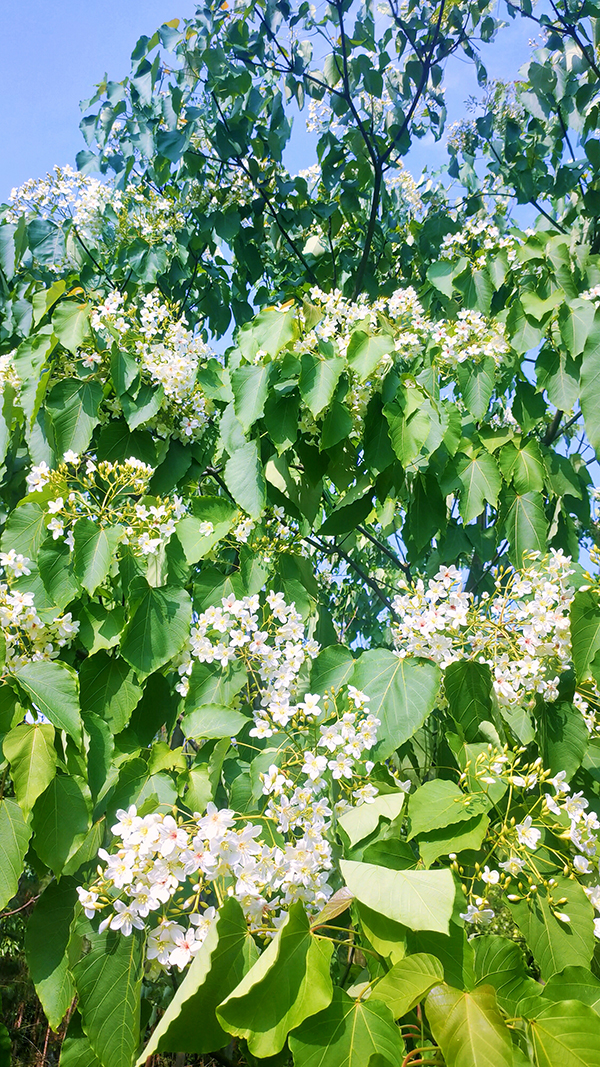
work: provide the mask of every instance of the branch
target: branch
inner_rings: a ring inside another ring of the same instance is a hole
[[[375,593],[378,598],[390,611],[394,619],[397,618],[390,600],[382,591],[378,583],[365,572],[346,552],[336,545],[329,546],[320,542],[316,541],[309,537],[302,538],[308,544],[327,555],[338,555],[349,564],[364,583]]]
[[[234,157],[237,161],[238,165],[244,172],[250,180],[253,186],[261,197],[267,211],[271,216],[280,232],[306,271],[313,284],[317,284],[317,279],[308,263],[302,253],[287,232],[281,223],[277,212],[273,207],[270,199],[256,180],[242,158],[239,154],[234,154]],[[213,92],[212,96],[222,121],[227,131],[230,132],[226,117],[224,115],[218,101]]]
[[[381,542],[362,525],[358,525],[357,530],[364,536],[408,576],[410,576],[410,567],[400,559],[388,546]]]
[[[564,412],[558,408],[549,426],[543,439],[543,444],[547,446],[551,445],[558,435],[558,431]]]

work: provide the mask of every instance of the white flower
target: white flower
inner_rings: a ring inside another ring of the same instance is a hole
[[[26,478],[26,482],[30,492],[41,492],[44,487],[47,483],[50,477],[50,468],[43,460],[40,464],[32,466],[31,471]]]
[[[465,913],[460,913],[460,918],[469,923],[477,925],[488,925],[493,919],[495,915],[494,911],[490,908],[469,904]]]
[[[581,874],[588,874],[592,872],[592,866],[589,859],[580,855],[576,855],[573,860],[573,866],[576,871]]]
[[[89,919],[93,918],[97,910],[101,909],[102,905],[98,903],[98,892],[92,889],[88,890],[82,887],[77,887],[77,891],[79,898],[79,903],[83,906],[85,915]]]
[[[327,766],[327,758],[324,756],[319,756],[312,752],[304,752],[304,763],[302,767],[302,773],[308,775],[310,779],[314,781],[319,778]]]
[[[525,865],[525,860],[515,856],[512,854],[508,860],[499,864],[499,867],[514,877],[518,877]]]
[[[500,877],[500,873],[496,870],[492,870],[486,865],[481,875],[482,881],[487,884],[494,885],[498,884]]]
[[[10,549],[8,553],[0,552],[0,562],[4,568],[12,571],[14,576],[26,575],[30,575],[31,571],[29,565],[31,561],[29,558],[17,553],[14,549]]]
[[[125,936],[130,936],[134,927],[141,930],[144,930],[144,924],[141,918],[137,913],[133,903],[129,905],[120,900],[114,900],[114,906],[116,914],[111,918],[109,924],[111,929],[116,930],[120,929]]]
[[[596,938],[600,939],[600,918],[595,918],[594,921],[594,934]]]
[[[532,827],[532,820],[531,816],[527,816],[524,820],[522,824],[517,824],[515,828],[518,836],[519,844],[535,850],[542,835],[539,829]]]
[[[198,532],[203,536],[208,536],[214,533],[214,526],[212,522],[208,521],[203,521],[199,523]]]
[[[79,461],[79,457],[77,453],[72,450],[66,450],[63,455],[63,462],[71,464],[77,464]]]

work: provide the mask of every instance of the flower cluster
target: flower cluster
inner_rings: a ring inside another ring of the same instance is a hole
[[[113,336],[136,356],[143,378],[162,388],[164,396],[158,414],[146,424],[164,437],[174,434],[184,441],[199,439],[205,430],[212,408],[197,380],[198,371],[213,354],[201,337],[187,329],[184,319],[176,319],[156,293],[149,293],[143,296],[138,304],[127,305],[123,294],[115,292],[93,310],[91,317],[91,325],[106,342]],[[119,402],[115,399],[112,404],[116,413],[119,408]]]
[[[89,519],[101,527],[118,529],[118,543],[130,545],[134,552],[141,556],[149,556],[168,543],[175,530],[176,521],[185,514],[185,507],[180,497],[160,498],[145,496],[154,469],[134,457],[122,462],[96,461],[95,457],[81,457],[70,451],[64,454],[63,462],[52,471],[44,462],[33,467],[27,477],[29,492],[37,493],[48,487],[53,496],[44,503],[48,521],[45,527],[55,540],[63,539],[71,551],[75,546],[76,524],[79,519]]]
[[[296,701],[301,667],[319,651],[317,643],[307,638],[302,620],[294,605],[287,605],[282,594],[270,591],[262,608],[258,595],[238,599],[233,594],[222,599],[221,606],[212,606],[198,615],[191,631],[189,645],[182,655],[178,670],[181,677],[179,692],[186,694],[194,661],[219,664],[224,667],[236,660],[241,660],[248,673],[248,704],[256,699],[257,705],[253,712],[255,723],[251,732],[253,736],[266,738],[291,723],[298,712],[304,711]]]
[[[443,238],[440,248],[440,258],[445,259],[454,259],[460,256],[467,256],[478,270],[485,267],[491,254],[496,254],[501,250],[506,250],[507,261],[510,266],[514,265],[518,262],[517,253],[518,239],[514,236],[501,233],[500,229],[486,219],[461,219],[460,228],[457,232],[448,234]]]
[[[19,578],[31,576],[33,564],[30,559],[11,549],[7,552],[0,552],[0,564],[4,571],[4,580],[0,582],[0,625],[6,647],[6,663],[9,670],[13,671],[32,661],[47,660],[58,657],[62,648],[69,646],[77,634],[80,625],[69,612],[59,615],[49,622],[41,619],[36,609],[34,596],[32,592],[21,589],[15,584]]]
[[[271,935],[284,920],[289,905],[298,899],[313,913],[324,905],[333,892],[328,880],[333,864],[332,845],[336,816],[354,805],[373,800],[378,790],[364,780],[372,764],[363,761],[364,753],[374,746],[379,721],[365,709],[369,698],[351,686],[326,701],[312,694],[305,695],[297,731],[288,734],[285,748],[273,751],[281,760],[259,774],[265,811],[252,817],[209,803],[205,814],[194,812],[192,817],[155,811],[141,817],[134,806],[117,812],[118,821],[111,830],[119,838],[116,850],[98,852],[106,866],[98,868],[98,879],[89,887],[79,887],[79,896],[88,918],[106,911],[99,927],[120,930],[128,937],[134,928],[150,927],[147,956],[155,973],[172,967],[185,968],[200,947],[225,897],[234,896],[240,903],[254,932]]]
[[[531,901],[542,887],[546,892],[551,911],[559,922],[567,924],[572,920],[566,910],[570,897],[561,895],[557,879],[559,875],[579,882],[596,910],[600,915],[600,886],[591,882],[598,874],[600,855],[600,821],[581,792],[572,793],[565,770],[552,775],[543,769],[541,758],[527,765],[521,762],[522,750],[517,753],[490,747],[479,755],[463,775],[464,780],[470,775],[486,789],[500,785],[510,790],[509,801],[519,798],[519,811],[527,810],[519,822],[507,812],[502,824],[490,828],[483,849],[486,854],[482,864],[476,864],[474,873],[463,887],[467,891],[469,902],[466,912],[460,915],[467,923],[486,926],[496,917],[488,896],[492,886],[504,892],[508,901],[514,903],[524,899]],[[600,938],[600,917],[593,922],[596,936]],[[465,879],[465,872],[452,856],[458,874]],[[558,839],[566,844],[558,854],[554,844]],[[555,877],[548,873],[550,865],[557,867]]]
[[[500,706],[533,706],[536,693],[551,702],[557,699],[559,677],[568,667],[571,655],[569,609],[575,590],[568,580],[573,573],[570,559],[560,551],[553,551],[543,559],[534,559],[520,572],[500,572],[496,578],[494,595],[475,602],[472,594],[464,591],[461,573],[454,566],[441,568],[426,584],[419,580],[393,599],[393,606],[400,620],[393,628],[395,645],[399,656],[416,655],[432,659],[443,667],[461,658],[472,658],[490,665],[495,693]]]

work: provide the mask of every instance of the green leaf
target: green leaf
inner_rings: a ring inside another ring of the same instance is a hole
[[[52,327],[61,344],[71,352],[75,353],[90,332],[89,317],[90,307],[85,303],[77,303],[65,300],[56,307],[52,317]]]
[[[510,905],[513,917],[540,969],[542,979],[546,980],[567,966],[589,967],[595,946],[593,927],[593,909],[582,888],[578,883],[562,876],[554,875],[556,884],[552,890],[554,900],[567,897],[567,903],[560,906],[560,911],[569,915],[571,921],[567,924],[556,919],[548,900],[547,891],[541,886],[530,902],[523,900]]]
[[[369,335],[360,330],[355,330],[351,336],[347,351],[348,364],[357,375],[361,383],[367,380],[379,364],[383,356],[394,350],[394,342],[392,337],[387,334]]]
[[[428,268],[426,273],[427,279],[432,285],[446,296],[451,298],[453,290],[453,276],[455,268],[455,264],[443,260],[431,264]]]
[[[90,827],[91,805],[91,796],[87,784],[82,778],[60,775],[55,777],[35,805],[32,818],[35,850],[42,861],[59,877],[68,861],[76,852],[83,841]]]
[[[399,1030],[395,1025],[389,1008],[383,1003],[370,999],[366,1001],[353,1000],[342,989],[335,987],[330,1006],[302,1024],[290,1037],[289,1044],[294,1060],[294,1067],[366,1067],[370,1064],[386,1064],[390,1067],[398,1067],[404,1057],[404,1049]]]
[[[310,679],[310,692],[324,694],[327,690],[332,689],[338,690],[345,684],[351,682],[355,664],[353,654],[343,645],[339,644],[327,647],[321,650],[312,664]]]
[[[40,660],[27,663],[15,670],[12,676],[29,697],[33,707],[39,711],[59,729],[64,730],[79,744],[81,739],[81,723],[79,707],[78,680],[76,672],[66,664],[60,661],[50,661]]]
[[[37,560],[40,576],[50,599],[59,612],[76,597],[79,591],[79,584],[74,576],[70,550],[63,540],[54,540],[51,536],[47,536],[38,553]]]
[[[228,707],[247,682],[247,673],[242,660],[233,660],[225,670],[218,663],[206,664],[195,661],[190,678],[190,686],[185,702],[186,711],[193,711],[199,707],[212,704]]]
[[[101,527],[93,520],[86,518],[79,518],[74,526],[74,571],[86,591],[92,595],[105,580],[116,557],[116,550],[124,531],[122,526]]]
[[[466,742],[475,741],[479,736],[479,727],[482,721],[492,721],[492,678],[489,666],[473,660],[459,659],[448,666],[444,673],[444,689],[448,703],[450,713]]]
[[[572,647],[572,657],[578,682],[589,679],[592,675],[591,666],[596,655],[600,648],[600,608],[596,591],[584,589],[577,591],[571,605],[570,614],[570,623]]]
[[[446,828],[435,830],[428,830],[424,836],[418,838],[420,856],[427,869],[441,856],[453,853],[460,855],[463,851],[479,849],[484,841],[489,825],[489,818],[482,814],[463,822],[454,824]]]
[[[80,624],[78,638],[91,657],[100,650],[112,648],[119,642],[120,635],[125,623],[125,613],[122,605],[114,604],[108,610],[99,603],[90,601],[86,604],[81,599],[74,609],[73,614]]]
[[[185,736],[196,740],[201,739],[228,737],[234,736],[246,725],[251,721],[244,715],[225,706],[214,704],[207,704],[186,713],[181,722],[181,728]]]
[[[68,885],[64,880],[59,884],[53,881],[43,892],[28,920],[26,936],[26,955],[31,977],[51,1028],[56,1031],[73,1001],[75,989],[68,965],[67,951],[70,935],[70,928],[78,898],[74,884]]]
[[[46,536],[45,520],[45,512],[38,503],[30,501],[15,508],[9,515],[2,537],[2,550],[8,553],[11,549],[33,560],[37,557],[40,547]]]
[[[225,468],[225,482],[237,504],[252,518],[259,518],[263,511],[266,504],[266,485],[257,441],[249,441],[243,447],[236,449],[227,461]]]
[[[501,449],[498,460],[501,471],[506,481],[512,480],[515,490],[519,494],[531,492],[539,492],[543,489],[545,478],[544,465],[539,447],[536,440],[532,438],[520,446],[510,443]]]
[[[591,1007],[574,1000],[565,1000],[551,1005],[529,1022],[529,1034],[535,1058],[536,1067],[600,1067],[600,1028],[598,1024],[598,1017]]]
[[[25,815],[29,814],[38,796],[42,794],[56,773],[56,764],[57,758],[54,742],[55,730],[51,724],[31,724],[23,723],[12,729],[4,738],[2,744],[4,755],[9,761],[12,781],[17,799]]]
[[[474,365],[468,360],[458,366],[458,376],[463,400],[468,410],[476,421],[481,421],[487,413],[489,403],[493,393],[495,382],[495,368],[494,361],[490,358],[486,358],[481,362]]]
[[[345,359],[337,357],[316,356],[310,353],[303,353],[301,361],[301,372],[299,382],[300,391],[302,398],[315,418],[330,404],[336,387],[345,365]]]
[[[159,1052],[184,1052],[207,1053],[228,1044],[229,1037],[219,1024],[215,1013],[218,1006],[235,988],[246,973],[257,951],[249,934],[245,917],[238,902],[231,897],[225,900],[199,951],[193,958],[189,968],[175,995],[136,1063],[136,1067],[143,1067],[149,1056]],[[198,1026],[199,1017],[203,1025]]]
[[[61,1047],[60,1058],[60,1067],[103,1067],[94,1053],[88,1039],[83,1030],[80,1013],[75,1009],[70,1019],[66,1034]]]
[[[497,1007],[495,993],[490,987],[484,987],[468,992],[462,992],[443,983],[434,987],[428,995],[425,1004],[426,1013],[434,1037],[443,1052],[446,1062],[454,1067],[513,1067],[513,1056],[511,1035]]]
[[[288,1033],[300,1025],[306,1018],[323,1010],[331,1001],[333,989],[329,969],[333,946],[332,942],[320,939],[311,933],[308,919],[300,902],[291,904],[285,923],[244,978],[217,1009],[217,1017],[223,1028],[235,1036],[244,1037],[252,1054],[259,1058],[276,1055],[284,1046]]]
[[[578,363],[564,350],[557,351],[549,345],[545,345],[541,350],[536,362],[536,368],[537,386],[540,391],[545,390],[551,403],[558,409],[569,411],[573,408],[579,396],[580,387]]]
[[[339,817],[338,822],[348,837],[352,846],[367,837],[377,829],[381,818],[385,818],[392,822],[398,817],[403,807],[406,796],[405,792],[393,792],[379,796],[371,803],[360,804]]]
[[[588,1005],[593,1009],[596,1014],[600,1016],[600,979],[586,968],[578,966],[570,966],[565,968],[559,974],[552,976],[543,988],[543,998],[553,1001],[576,1000]]]
[[[390,440],[395,453],[405,468],[417,458],[430,433],[432,422],[431,414],[432,410],[421,390],[413,387],[404,389],[404,394],[400,394],[401,403],[398,399],[384,406],[383,413],[388,422]]]
[[[400,1019],[418,1004],[434,985],[438,985],[444,976],[441,963],[434,956],[424,953],[415,953],[396,963],[385,976],[376,983],[371,992],[372,999],[381,1000],[387,1004],[396,1020]]]
[[[78,1009],[82,1016],[83,1028],[95,1053],[103,1067],[129,1067],[138,1048],[140,1024],[140,999],[143,970],[142,938],[136,929],[130,937],[124,937],[120,931],[107,931],[98,935],[88,923],[83,929],[90,949],[72,968],[78,996]]]
[[[127,393],[123,394],[120,399],[122,408],[128,427],[132,431],[148,422],[160,411],[164,398],[164,392],[162,386],[157,386],[153,383],[144,383],[136,393],[135,398]]]
[[[566,771],[567,781],[570,781],[581,765],[588,747],[590,735],[581,711],[573,704],[566,701],[551,703],[549,712],[541,718],[541,747],[544,767],[555,774],[562,770]]]
[[[455,886],[452,874],[449,869],[430,871],[396,871],[366,863],[342,860],[340,866],[345,883],[358,900],[372,910],[414,930],[432,930],[447,935],[454,905]]]
[[[583,413],[587,437],[598,455],[600,451],[600,343],[592,336],[584,348],[581,370],[580,399],[581,409]]]
[[[108,655],[106,651],[102,650],[90,656],[82,663],[79,674],[81,691],[80,697],[83,716],[93,714],[109,724],[114,734],[118,734],[127,724],[134,709],[142,696],[142,689],[137,683],[133,671],[123,659],[117,656]]]
[[[56,452],[61,459],[65,451],[72,450],[78,454],[85,452],[89,445],[94,428],[100,423],[99,410],[103,395],[102,385],[96,381],[81,381],[77,379],[64,378],[54,385],[49,395],[46,406],[51,418],[54,431]]]
[[[191,621],[191,598],[185,590],[174,587],[151,588],[142,578],[137,578],[132,595],[134,606],[131,616],[122,634],[121,655],[134,669],[141,680],[161,667],[180,652],[189,636]]]
[[[457,474],[461,487],[459,510],[462,519],[465,524],[469,523],[483,511],[486,502],[496,507],[502,480],[496,461],[493,456],[485,451],[473,457],[465,456],[460,458],[457,467]]]
[[[48,358],[56,344],[56,340],[52,335],[51,327],[43,327],[40,331],[19,345],[13,360],[18,377],[23,384],[19,392],[19,400],[30,427],[34,423],[44,396],[50,372]]]
[[[210,553],[216,544],[228,534],[232,527],[238,511],[235,505],[224,497],[203,496],[198,498],[192,498],[191,513],[183,517],[177,524],[176,531],[188,564],[193,565]],[[202,522],[210,522],[213,527],[213,533],[202,533],[200,527]]]
[[[241,328],[237,336],[237,343],[244,356],[249,360],[253,360],[260,348],[274,358],[293,340],[298,336],[298,328],[295,309],[280,310],[275,308],[265,308],[249,323]]]
[[[409,658],[401,659],[386,649],[375,649],[364,652],[356,662],[352,684],[370,696],[369,710],[382,721],[378,731],[378,743],[375,749],[375,760],[385,760],[397,748],[416,733],[433,709],[438,695],[441,675],[438,667],[432,661]]]
[[[505,533],[510,543],[509,556],[516,566],[522,566],[524,556],[531,552],[539,552],[543,555],[547,548],[548,525],[545,514],[543,499],[539,493],[530,492],[522,495],[509,493],[507,497],[507,508],[504,520]]]
[[[4,908],[17,892],[19,879],[23,869],[23,863],[32,831],[30,826],[25,821],[21,809],[16,801],[8,798],[0,799],[0,908]]]
[[[231,381],[234,398],[235,413],[246,434],[258,419],[263,415],[267,396],[269,379],[272,367],[271,363],[265,366],[259,365],[243,365],[231,373]]]
[[[524,957],[520,948],[513,940],[496,935],[484,935],[473,938],[475,980],[477,985],[485,984],[495,989],[497,1001],[502,1010],[512,1017],[518,1014],[518,1002],[526,997],[538,996],[542,991],[540,985],[528,976]]]
[[[409,799],[408,814],[410,818],[410,829],[409,840],[419,834],[465,821],[489,810],[490,802],[483,793],[465,793],[452,781],[445,779],[435,779],[417,788]]]

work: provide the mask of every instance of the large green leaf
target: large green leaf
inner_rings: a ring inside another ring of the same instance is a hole
[[[486,503],[496,507],[502,481],[498,466],[493,456],[484,451],[475,456],[464,456],[460,458],[457,468],[457,474],[461,487],[459,510],[464,523],[469,523],[482,512]]]
[[[305,353],[302,357],[299,384],[300,391],[302,398],[315,418],[328,406],[332,399],[336,387],[345,365],[345,359],[337,357],[316,356],[310,353]]]
[[[377,827],[381,818],[385,818],[392,822],[398,817],[403,807],[407,795],[403,792],[394,792],[381,795],[371,803],[364,803],[352,808],[338,819],[339,824],[347,835],[351,845],[355,844],[370,835]]]
[[[181,728],[185,736],[196,740],[200,739],[230,737],[236,734],[251,721],[248,717],[226,706],[215,704],[207,704],[186,713],[181,722]]]
[[[264,309],[249,323],[242,327],[238,333],[237,342],[241,350],[248,360],[254,359],[259,348],[274,358],[291,341],[297,337],[298,331],[295,308],[289,308],[285,310],[270,307]]]
[[[401,659],[385,649],[374,649],[363,653],[356,662],[352,683],[370,697],[369,710],[381,720],[381,725],[378,729],[378,741],[374,757],[382,761],[418,731],[434,708],[439,689],[441,675],[438,666],[430,661],[411,658]]]
[[[89,923],[79,928],[84,934],[90,950],[72,967],[78,998],[78,1009],[82,1017],[83,1028],[95,1053],[103,1067],[130,1067],[138,1047],[140,1023],[140,996],[143,971],[143,938],[136,929],[126,938],[118,931],[109,930],[98,935]]]
[[[565,771],[569,782],[581,765],[589,743],[589,731],[579,708],[567,701],[553,702],[541,719],[540,740],[544,766],[554,774]]]
[[[600,1028],[597,1015],[590,1006],[574,1000],[566,1000],[550,1005],[529,1023],[529,1033],[534,1055],[535,1067],[600,1067]]]
[[[490,802],[483,793],[465,793],[454,783],[447,779],[435,779],[419,787],[409,798],[408,814],[410,819],[410,830],[409,839],[423,833],[465,821],[489,810]]]
[[[345,883],[356,898],[372,910],[413,930],[431,930],[444,934],[448,933],[454,906],[456,889],[452,874],[449,869],[429,871],[402,870],[397,871],[367,863],[342,860],[340,866]]]
[[[0,801],[0,908],[4,908],[17,891],[19,879],[23,869],[23,862],[28,846],[32,831],[30,826],[26,823],[21,809],[15,800],[3,797]]]
[[[539,492],[543,489],[545,478],[544,464],[540,450],[535,438],[531,438],[521,445],[510,443],[501,449],[499,456],[499,466],[506,481],[512,480],[516,492],[522,494],[530,492]]]
[[[55,383],[48,397],[47,409],[51,417],[54,431],[57,452],[61,459],[65,451],[72,450],[79,454],[88,448],[93,431],[99,422],[99,409],[103,396],[102,386],[99,382],[65,378]]]
[[[519,1001],[527,997],[539,996],[543,988],[527,974],[526,966],[521,949],[513,940],[496,935],[483,935],[473,939],[475,978],[478,985],[484,984],[493,986],[499,1006],[512,1017],[518,1014],[517,1008]]]
[[[60,1058],[60,1067],[103,1067],[94,1053],[89,1040],[83,1030],[81,1018],[79,1011],[75,1010],[71,1016],[64,1040],[61,1047]]]
[[[270,364],[265,366],[259,364],[255,365],[243,365],[231,373],[231,381],[234,398],[235,413],[246,434],[256,421],[263,415],[268,389],[269,378],[272,367]]]
[[[507,508],[504,520],[505,533],[510,543],[510,558],[518,566],[522,566],[524,555],[530,552],[539,552],[544,554],[547,548],[547,540],[548,526],[544,509],[543,499],[539,493],[531,492],[520,495],[510,492],[507,498]]]
[[[38,796],[42,794],[56,773],[57,754],[54,745],[55,730],[51,724],[31,724],[23,723],[13,728],[4,738],[2,744],[4,755],[9,762],[12,781],[17,799],[25,815],[30,812]]]
[[[259,518],[266,504],[266,485],[257,441],[250,441],[241,447],[236,449],[227,461],[225,468],[225,482],[237,504],[253,518]]]
[[[289,1044],[293,1055],[294,1067],[368,1067],[371,1062],[397,1067],[404,1058],[403,1042],[390,1010],[385,1004],[375,1000],[353,1000],[341,989],[336,986],[330,1006],[306,1021],[290,1036]]]
[[[283,1047],[288,1033],[310,1016],[322,1011],[331,1001],[333,990],[329,969],[333,946],[332,942],[316,937],[311,933],[308,919],[301,903],[291,904],[286,922],[250,970],[217,1010],[217,1017],[223,1028],[233,1035],[246,1038],[251,1053],[259,1058],[276,1055]]]
[[[473,366],[469,360],[459,366],[459,381],[464,402],[471,415],[479,422],[483,419],[487,411],[494,387],[495,379],[495,369],[494,362],[490,357]]]
[[[74,572],[86,591],[92,595],[105,580],[116,557],[116,549],[124,530],[120,525],[104,527],[88,518],[80,518],[74,525]]]
[[[67,949],[77,896],[75,884],[67,884],[63,879],[60,884],[53,882],[43,892],[28,920],[26,936],[26,953],[30,974],[50,1025],[56,1031],[73,1001],[75,993],[74,984],[68,966]]]
[[[80,669],[81,707],[84,715],[95,714],[110,725],[114,733],[118,734],[127,724],[132,712],[142,696],[142,688],[137,684],[133,670],[121,657],[109,655],[106,651],[102,650],[83,661]]]
[[[224,497],[206,497],[192,498],[191,511],[177,523],[177,536],[182,546],[188,564],[193,565],[210,553],[216,544],[229,533],[237,512],[236,506]],[[210,522],[214,528],[211,533],[202,532],[201,523]]]
[[[374,985],[371,995],[374,999],[381,1000],[388,1005],[395,1019],[400,1019],[417,1005],[434,985],[438,985],[444,976],[441,963],[434,956],[424,953],[416,953],[406,957],[395,964],[386,975]]]
[[[462,992],[445,984],[433,987],[424,1004],[434,1038],[443,1052],[446,1062],[454,1067],[513,1067],[513,1056],[511,1035],[497,1007],[495,993],[491,987],[481,987],[470,992]]]
[[[40,547],[46,536],[45,512],[38,502],[28,501],[13,510],[8,517],[2,537],[2,550],[7,553],[12,549],[35,561]]]
[[[571,918],[568,924],[556,919],[550,906],[546,890],[541,886],[530,902],[524,900],[510,905],[513,917],[538,965],[543,979],[547,981],[550,977],[568,966],[589,967],[595,946],[593,927],[593,909],[579,883],[558,875],[554,875],[556,884],[552,891],[555,900],[567,897],[567,903],[560,905],[560,910]]]
[[[81,737],[81,723],[79,707],[78,680],[76,672],[63,662],[40,660],[28,662],[13,672],[13,676],[31,700],[33,707],[45,715],[58,729],[65,730],[79,744]]]
[[[361,383],[369,377],[378,365],[384,355],[393,351],[394,347],[393,338],[387,334],[369,335],[360,330],[355,330],[351,336],[347,351],[348,364],[358,376]]]
[[[418,456],[430,433],[432,421],[424,395],[420,389],[407,389],[401,403],[397,399],[383,407],[383,413],[388,422],[390,440],[395,453],[403,466],[408,466]]]
[[[34,423],[41,404],[49,377],[49,364],[47,360],[57,341],[52,335],[51,327],[46,326],[22,343],[18,348],[13,358],[16,371],[20,380],[23,384],[19,394],[19,400],[30,426]]]
[[[90,309],[86,303],[76,303],[72,301],[65,300],[56,307],[52,317],[52,325],[55,333],[62,345],[71,352],[76,352],[90,331],[89,319]]]
[[[475,660],[459,659],[449,665],[444,672],[444,689],[448,702],[450,714],[467,742],[475,741],[479,736],[479,727],[482,721],[492,721],[492,678],[489,666]]]
[[[52,781],[35,805],[32,818],[35,851],[43,862],[59,877],[70,858],[75,854],[82,843],[90,827],[91,819],[91,797],[88,785],[82,778],[57,775]]]
[[[160,668],[180,651],[189,635],[191,620],[191,600],[189,594],[181,588],[165,586],[158,588],[150,587],[143,578],[137,578],[129,594],[133,603],[133,611],[122,635],[121,654],[142,679]]]
[[[588,1005],[600,1016],[600,979],[587,968],[576,966],[569,966],[549,979],[543,990],[543,998],[554,1002],[565,1000],[576,1000]]]
[[[355,664],[355,660],[350,650],[343,645],[337,644],[325,648],[318,654],[311,667],[310,686],[312,693],[324,694],[329,689],[337,690],[345,684],[351,682]]]
[[[580,401],[581,407],[584,417],[586,434],[596,453],[600,455],[600,345],[596,339],[591,337],[584,349],[581,370]]]
[[[135,1067],[143,1067],[149,1056],[157,1052],[186,1052],[205,1053],[216,1050],[227,1044],[230,1037],[220,1025],[215,1014],[217,1006],[231,993],[242,979],[256,955],[256,948],[248,932],[246,920],[239,904],[234,898],[228,898],[219,910],[218,918],[209,931],[200,951],[196,954],[182,982],[137,1062]]]
[[[572,652],[572,657],[578,681],[582,681],[590,678],[592,673],[590,669],[595,656],[600,649],[600,606],[598,602],[598,597],[595,590],[578,590],[572,602],[570,613]]]
[[[458,855],[464,851],[476,850],[480,848],[486,836],[490,821],[487,815],[481,814],[466,821],[455,823],[447,827],[435,830],[426,830],[417,840],[420,856],[424,864],[428,868],[441,856],[447,856],[454,852]]]
[[[40,576],[46,591],[51,601],[59,613],[77,596],[80,590],[79,585],[73,573],[72,558],[68,545],[63,540],[54,540],[51,536],[47,536],[41,546],[37,555],[37,562]]]

